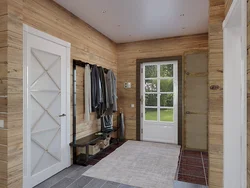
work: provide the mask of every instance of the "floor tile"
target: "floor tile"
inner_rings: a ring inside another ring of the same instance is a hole
[[[56,174],[50,178],[46,180],[40,184],[35,187],[36,188],[48,188],[54,185],[60,181],[69,174],[79,168],[81,166],[75,165],[73,165]]]
[[[182,181],[196,184],[205,185],[206,185],[206,183],[205,178],[191,176],[179,174],[178,177],[178,181]]]
[[[68,186],[67,188],[82,188],[90,182],[93,178],[88,177],[84,176],[81,176],[81,177]]]
[[[208,160],[204,159],[203,160],[205,169],[206,168],[208,168]]]
[[[183,151],[182,152],[182,156],[188,157],[192,157],[201,158],[201,152],[197,151],[191,151],[185,150]]]
[[[207,179],[208,179],[208,168],[205,168],[205,171]]]
[[[121,184],[118,188],[136,188],[134,187],[129,185],[125,185]]]
[[[88,162],[89,165],[94,165],[98,163],[100,161],[96,159],[90,159]]]
[[[100,188],[107,182],[105,180],[101,180],[99,179],[93,178],[87,185],[82,188]]]
[[[108,181],[101,187],[104,188],[117,188],[121,185],[118,183],[117,183]]]
[[[181,159],[181,162],[180,163],[184,165],[197,166],[203,167],[202,159],[200,158],[186,157],[183,156]]]
[[[116,147],[110,147],[106,149],[102,152],[109,153],[110,153],[116,150]]]
[[[69,178],[63,178],[63,179],[51,187],[52,188],[65,188],[72,183],[73,183],[74,180]]]
[[[190,175],[200,177],[205,177],[204,170],[204,168],[202,167],[190,166],[181,164],[179,170],[179,174],[186,175]]]
[[[207,186],[203,185],[194,184],[185,182],[175,181],[174,184],[174,188],[209,188]]]
[[[100,160],[104,158],[110,154],[108,153],[101,153],[97,155],[93,158],[99,160]]]
[[[84,167],[86,166],[79,166],[81,167],[72,172],[67,175],[67,178],[70,178],[75,180],[79,178],[81,175],[82,177],[82,174],[90,168],[90,166]]]

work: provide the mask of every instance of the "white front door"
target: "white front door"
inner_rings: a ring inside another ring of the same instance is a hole
[[[24,53],[25,58],[24,60],[26,65],[25,69],[26,88],[24,88],[25,92],[25,120],[24,143],[25,147],[24,156],[24,187],[32,187],[38,184],[67,167],[70,165],[70,153],[68,140],[69,128],[68,118],[70,116],[67,98],[68,98],[67,73],[68,56],[68,48],[60,44],[44,38],[43,36],[36,35],[26,32],[24,39],[25,40]]]
[[[178,74],[178,61],[167,61],[165,62],[161,62],[143,63],[141,66],[141,95],[142,99],[141,108],[141,129],[141,139],[145,141],[152,141],[157,142],[172,143],[177,144],[178,140]]]

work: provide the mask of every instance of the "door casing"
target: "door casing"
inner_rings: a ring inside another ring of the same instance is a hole
[[[223,37],[224,65],[223,69],[224,73],[224,77],[223,112],[223,134],[224,152],[223,150],[224,158],[224,174],[223,172],[224,187],[229,188],[237,187],[242,188],[247,188],[247,0],[234,0],[226,17],[223,23]]]
[[[28,34],[30,34],[44,39],[57,44],[65,47],[66,49],[66,73],[65,77],[66,85],[66,114],[68,114],[68,116],[66,116],[66,138],[65,138],[68,147],[66,148],[67,152],[67,162],[66,166],[70,166],[71,162],[70,157],[70,149],[69,145],[70,141],[70,52],[71,44],[67,42],[40,31],[29,26],[25,24],[23,26],[23,97],[23,126],[24,124],[23,131],[23,165],[23,187],[28,188],[32,187],[30,179],[29,180],[30,176],[27,176],[27,174],[26,170],[28,166],[27,147],[27,142],[26,138],[30,135],[27,135],[28,131],[27,122],[28,109],[27,100],[27,95],[28,95],[27,91],[28,83],[27,85],[28,77],[28,72],[27,68],[28,64],[27,59],[27,44]]]
[[[136,62],[136,140],[141,140],[141,104],[140,100],[141,96],[140,94],[141,88],[141,75],[140,73],[141,69],[141,65],[142,63],[153,62],[170,61],[177,60],[178,62],[178,145],[182,145],[183,143],[183,129],[182,125],[184,124],[183,113],[184,113],[183,106],[183,94],[184,86],[183,81],[184,83],[183,76],[183,63],[182,56],[170,56],[168,57],[151,58],[141,59],[137,59]]]

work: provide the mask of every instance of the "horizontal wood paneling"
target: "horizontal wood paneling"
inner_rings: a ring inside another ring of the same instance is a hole
[[[7,63],[7,0],[1,0],[0,3],[0,120],[4,120],[4,126],[8,123],[7,122],[7,68],[8,70]],[[7,164],[8,159],[7,140],[7,131],[8,131],[5,127],[4,128],[0,128],[0,188],[7,188],[8,181],[7,180],[8,167]]]
[[[1,69],[0,73],[4,79],[0,82],[1,94],[6,94],[7,99],[0,99],[0,109],[6,110],[7,115],[0,114],[0,118],[6,119],[6,129],[0,131],[0,135],[4,135],[7,137],[1,137],[0,141],[0,145],[7,143],[8,163],[1,163],[1,159],[5,159],[6,155],[1,155],[0,160],[0,165],[7,164],[5,182],[1,180],[0,187],[2,182],[9,188],[22,188],[22,181],[23,171],[22,167],[23,137],[22,133],[23,129],[23,111],[22,107],[23,91],[23,64],[22,60],[23,48],[23,23],[61,39],[71,43],[71,59],[78,59],[102,66],[113,70],[117,76],[117,59],[116,44],[75,16],[54,2],[49,0],[8,0],[8,7],[5,9],[0,6],[0,66],[4,71]],[[100,122],[96,118],[95,113],[91,114],[91,122],[84,122],[84,84],[84,69],[77,67],[77,139],[97,131],[100,129]],[[0,146],[0,154],[5,151]],[[1,0],[0,5],[4,4]],[[72,71],[71,76],[72,79]],[[72,95],[71,100],[72,103]]]
[[[208,122],[207,124],[208,116],[208,51],[195,51],[197,52],[192,52],[188,54],[185,54],[184,59],[184,94],[184,126],[185,148],[192,150],[207,151],[208,141]]]
[[[248,17],[247,21],[248,25],[247,32],[248,33],[247,40],[247,51],[248,57],[247,55],[248,60],[247,67],[247,82],[248,86],[247,95],[247,109],[248,113],[247,120],[247,187],[250,188],[250,111],[249,113],[250,105],[250,1],[248,0],[247,7],[248,7],[247,10]]]
[[[209,101],[208,124],[208,140],[209,162],[209,188],[223,188],[223,38],[222,23],[225,17],[225,6],[223,1],[218,1],[215,3],[216,0],[210,0],[209,17],[209,57],[208,72],[209,90],[208,97]],[[211,89],[210,86],[216,86],[218,89]]]
[[[202,49],[208,49],[208,34],[200,34],[202,35],[197,35],[181,37],[153,40],[137,42],[121,44],[118,45],[118,96],[119,96],[118,100],[119,108],[122,108],[125,116],[125,121],[126,131],[125,135],[127,139],[136,139],[136,108],[131,108],[130,105],[132,104],[136,104],[136,60],[139,59],[154,58],[165,57],[178,56],[182,56],[184,52],[191,50]],[[124,82],[131,82],[132,86],[131,89],[123,89]]]

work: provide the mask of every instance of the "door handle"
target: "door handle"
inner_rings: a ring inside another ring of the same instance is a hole
[[[67,115],[66,114],[63,114],[59,115],[59,117],[63,117]]]

